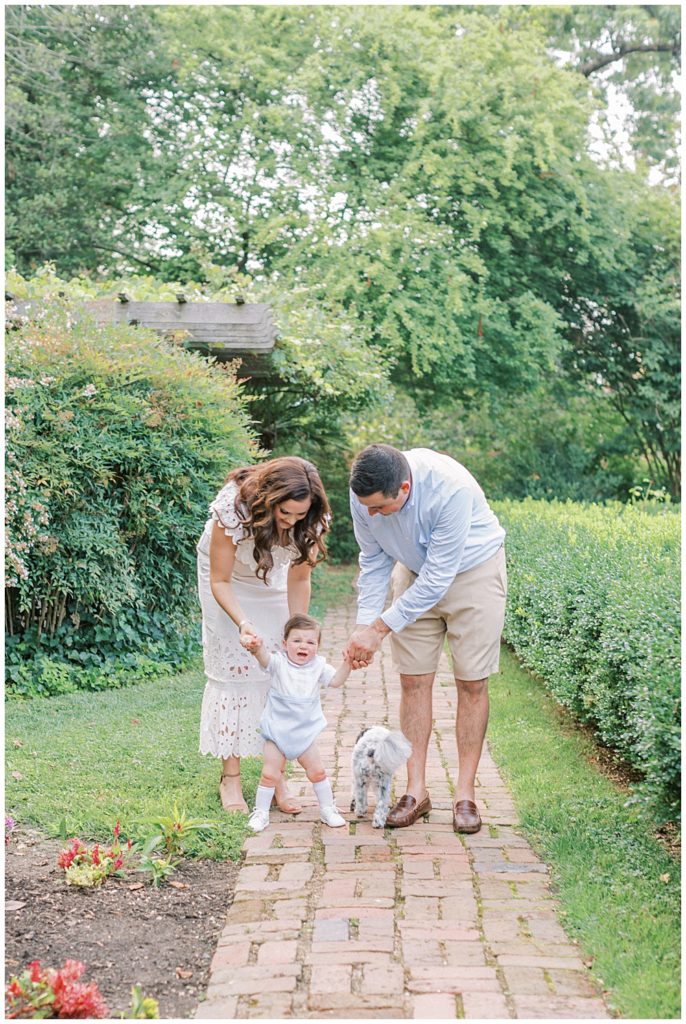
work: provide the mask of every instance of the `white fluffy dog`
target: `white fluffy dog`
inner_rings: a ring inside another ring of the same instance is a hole
[[[390,797],[392,776],[408,759],[412,751],[411,744],[401,731],[390,731],[382,725],[364,729],[358,737],[352,753],[352,766],[353,788],[350,810],[361,818],[367,813],[368,803],[368,790],[370,786],[376,791],[377,799],[372,825],[376,828],[384,828],[390,807]]]

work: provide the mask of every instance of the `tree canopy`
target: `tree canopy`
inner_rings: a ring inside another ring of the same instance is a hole
[[[295,354],[285,339],[275,358],[282,363],[269,397],[251,383],[265,445],[308,444],[326,382],[368,404],[394,388],[429,416],[451,407],[454,416],[497,416],[572,390],[606,424],[605,407],[616,417],[612,443],[642,462],[652,481],[678,495],[678,195],[674,180],[678,98],[675,78],[680,52],[678,7],[586,6],[241,6],[69,7],[9,7],[7,18],[7,244],[19,270],[28,274],[48,258],[62,275],[149,272],[162,281],[252,278],[293,323],[302,303],[302,332],[321,340]],[[609,109],[618,94],[627,104],[626,140],[634,169],[611,148]],[[358,358],[360,382],[369,369],[378,386],[340,385]],[[331,417],[328,443],[332,443],[340,420]],[[604,126],[604,151],[598,152],[598,126]]]

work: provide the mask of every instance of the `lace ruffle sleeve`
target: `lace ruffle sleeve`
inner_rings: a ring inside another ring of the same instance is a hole
[[[239,519],[236,509],[236,499],[238,495],[238,486],[233,482],[229,482],[220,492],[209,507],[210,517],[224,528],[225,534],[233,539],[236,544],[245,537],[244,528]]]

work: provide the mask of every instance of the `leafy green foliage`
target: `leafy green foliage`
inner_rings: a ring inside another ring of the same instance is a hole
[[[150,223],[163,214],[180,174],[148,132],[148,94],[167,91],[173,79],[172,57],[162,49],[154,18],[140,6],[57,5],[46,6],[14,5],[6,11],[7,74],[6,143],[7,203],[6,240],[19,267],[27,272],[47,259],[57,260],[64,273],[125,259],[129,265],[147,270],[164,264],[164,254],[150,250],[149,240],[159,234]]]
[[[9,241],[20,270],[50,256],[65,276],[84,269],[83,292],[98,290],[95,274],[153,272],[136,289],[141,298],[159,292],[161,279],[215,294],[253,279],[287,321],[267,389],[250,380],[264,445],[279,451],[303,449],[337,480],[352,446],[340,435],[335,392],[345,383],[353,416],[369,413],[370,392],[388,404],[387,422],[396,416],[393,396],[370,379],[377,372],[420,409],[457,407],[483,421],[573,383],[586,418],[598,417],[586,449],[567,410],[560,419],[564,442],[551,453],[541,437],[530,475],[548,479],[539,492],[615,495],[631,479],[626,464],[642,460],[652,481],[679,496],[678,363],[678,199],[668,191],[646,186],[647,162],[668,169],[673,138],[679,34],[678,9],[622,6],[277,7],[161,5],[143,8],[14,7],[8,20]],[[612,171],[612,154],[591,159],[592,132],[611,90],[631,98],[636,171]],[[610,406],[625,427],[596,445]],[[523,444],[512,479],[529,469]],[[347,546],[337,525],[334,546]]]
[[[9,333],[7,348],[7,491],[9,670],[11,687],[21,694],[69,692],[75,684],[93,688],[121,684],[126,669],[138,678],[158,674],[157,660],[178,664],[188,654],[195,604],[195,546],[209,501],[231,466],[250,461],[256,451],[234,374],[160,340],[154,334],[124,326],[97,327],[85,317],[73,321],[69,309],[57,299],[39,316]],[[34,655],[33,674],[25,658]]]
[[[607,508],[529,501],[495,505],[507,532],[509,591],[505,636],[528,667],[540,674],[557,700],[594,727],[602,741],[616,751],[646,778],[635,799],[648,806],[658,821],[677,820],[679,813],[680,747],[679,717],[680,701],[679,518],[670,510],[633,506]]]
[[[681,334],[679,253],[680,249],[679,203],[675,190],[640,187],[636,182],[630,190],[622,175],[599,178],[592,192],[593,258],[569,281],[565,291],[566,318],[571,345],[562,360],[572,377],[602,393],[626,423],[630,445],[644,457],[653,483],[667,487],[674,498],[680,495]]]

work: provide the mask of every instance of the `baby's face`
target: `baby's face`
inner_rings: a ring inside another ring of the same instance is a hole
[[[308,663],[317,655],[319,644],[318,631],[311,629],[296,629],[291,630],[283,645],[286,653],[291,662],[297,665],[303,665]]]

